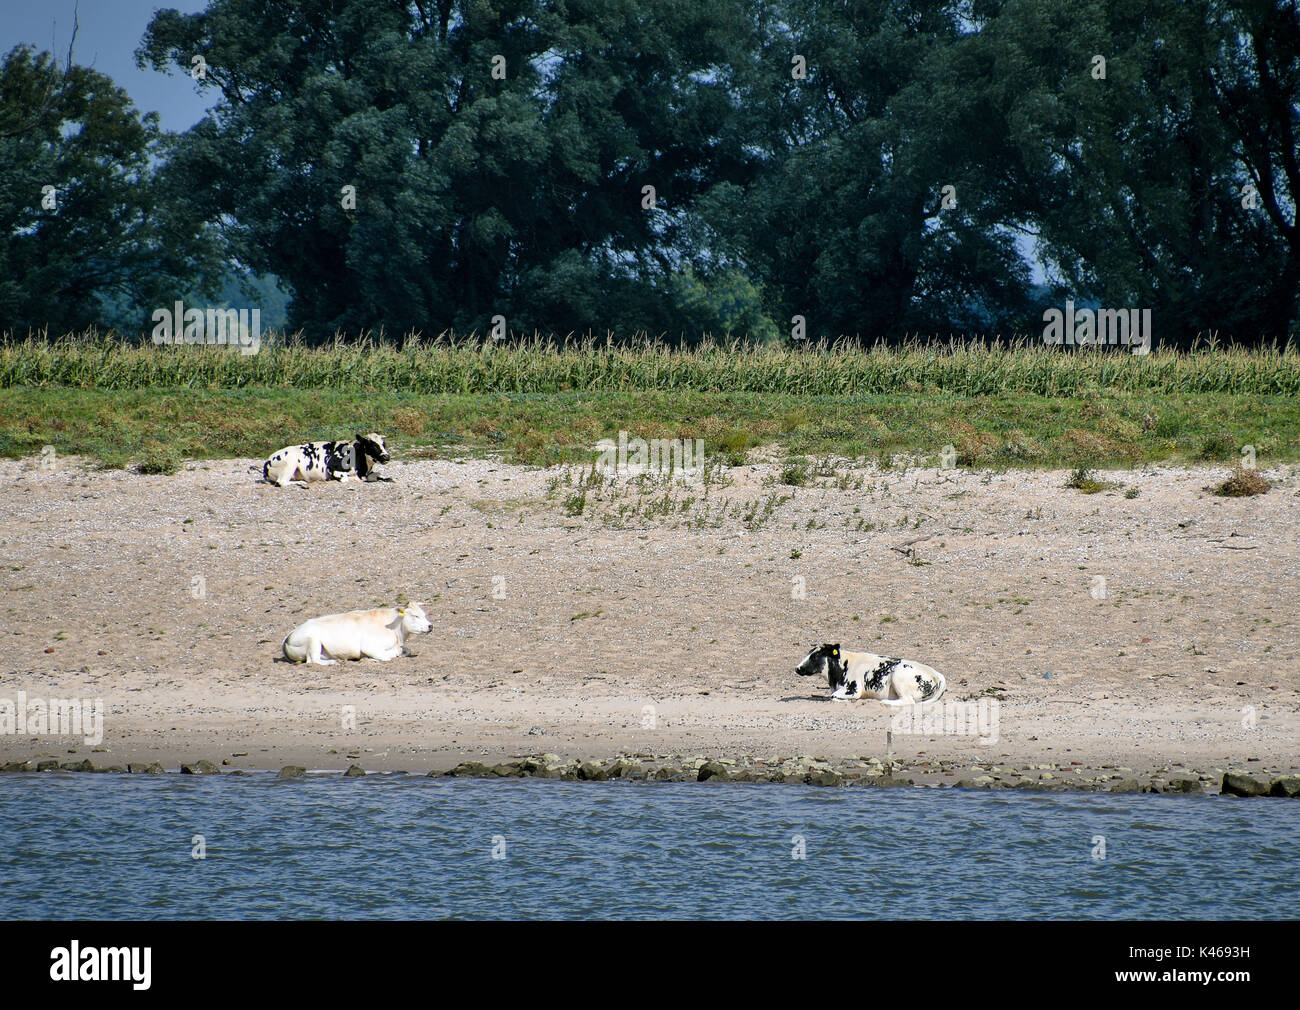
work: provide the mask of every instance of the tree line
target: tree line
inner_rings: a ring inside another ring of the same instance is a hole
[[[95,325],[145,332],[150,312],[177,299],[228,297],[233,284],[279,285],[289,296],[288,325],[319,341],[336,333],[487,330],[499,315],[513,332],[648,332],[691,343],[707,332],[762,339],[1038,333],[1045,309],[1074,303],[1151,310],[1158,342],[1185,345],[1206,334],[1247,343],[1300,337],[1300,11],[1295,0],[656,0],[213,0],[202,13],[156,12],[135,55],[142,66],[182,71],[175,86],[198,87],[215,102],[208,116],[183,134],[167,134],[104,74],[20,45],[0,64],[0,330],[65,332]]]

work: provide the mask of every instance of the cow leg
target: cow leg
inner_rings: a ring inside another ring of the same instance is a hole
[[[306,663],[310,664],[325,665],[334,665],[339,661],[332,659],[328,659],[324,658],[323,645],[319,638],[311,638],[308,643],[308,651]]]

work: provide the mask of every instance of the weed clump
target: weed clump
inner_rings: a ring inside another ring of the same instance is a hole
[[[780,478],[780,483],[787,486],[802,487],[807,485],[811,477],[808,462],[803,459],[794,459],[789,462],[782,472]]]
[[[176,473],[182,465],[181,457],[173,448],[155,444],[146,448],[143,456],[137,464],[136,470],[143,475],[171,475]]]
[[[1081,466],[1075,469],[1067,480],[1065,487],[1079,490],[1085,494],[1093,494],[1115,487],[1112,483],[1096,479],[1094,472],[1091,468]]]
[[[1262,476],[1256,470],[1238,466],[1227,479],[1209,489],[1213,494],[1223,497],[1241,497],[1259,495],[1267,492],[1272,485],[1270,481]]]

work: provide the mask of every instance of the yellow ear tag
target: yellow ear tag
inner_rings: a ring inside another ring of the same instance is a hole
[[[838,656],[839,652],[838,648],[837,650],[833,650],[833,655]]]

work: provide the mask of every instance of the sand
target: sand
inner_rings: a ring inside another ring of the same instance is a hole
[[[417,460],[383,467],[393,483],[277,488],[257,483],[248,459],[194,463],[172,476],[144,476],[67,459],[0,461],[0,698],[103,698],[104,740],[0,734],[0,763],[49,756],[104,765],[209,760],[227,769],[306,768],[426,771],[547,751],[568,759],[635,755],[647,762],[715,757],[741,762],[807,754],[836,762],[885,754],[892,712],[874,701],[829,702],[827,685],[796,677],[792,668],[818,642],[920,660],[946,673],[949,702],[996,703],[997,733],[894,732],[892,755],[923,782],[988,774],[1083,782],[1187,772],[1215,780],[1225,768],[1284,775],[1300,765],[1300,479],[1294,466],[1264,471],[1277,485],[1259,498],[1219,499],[1203,489],[1227,469],[1155,467],[1105,475],[1123,488],[1092,495],[1065,488],[1062,471],[977,471],[836,466],[811,487],[781,487],[773,461],[728,470],[728,485],[676,483],[636,493],[625,479],[591,494],[578,515],[572,469],[531,469],[488,460]],[[308,617],[407,600],[424,602],[434,630],[409,642],[413,657],[305,668],[282,660],[280,642]],[[744,513],[789,494],[760,525]],[[671,514],[644,515],[667,494]]]

